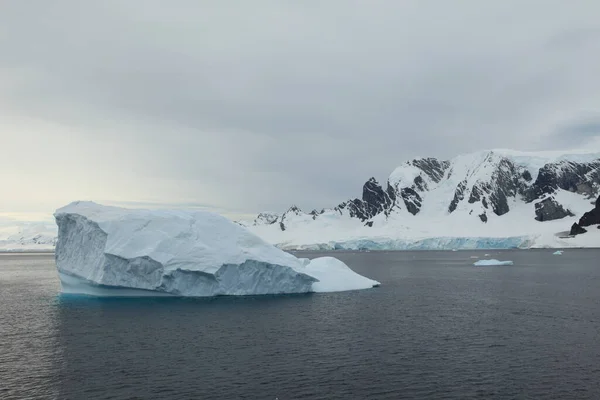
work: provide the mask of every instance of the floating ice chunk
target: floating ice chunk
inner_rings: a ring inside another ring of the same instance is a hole
[[[100,296],[199,296],[276,294],[352,290],[372,287],[378,283],[355,273],[342,262],[335,259],[299,259],[265,242],[241,226],[213,213],[201,211],[188,212],[175,210],[132,210],[103,206],[89,202],[76,202],[57,210],[55,217],[59,230],[55,256],[62,290],[66,293]]]
[[[513,265],[513,261],[501,261],[494,259],[489,259],[487,260],[480,260],[474,263],[475,266],[500,266]]]
[[[554,252],[553,255],[562,255],[563,253],[563,251],[562,250],[558,250]]]

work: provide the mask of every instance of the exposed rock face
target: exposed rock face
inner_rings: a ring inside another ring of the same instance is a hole
[[[283,214],[282,215],[279,220],[279,225],[281,230],[284,231],[286,230],[285,220],[291,215],[300,215],[302,212],[298,207],[294,205]]]
[[[254,222],[257,225],[269,225],[274,223],[278,221],[279,215],[272,213],[268,213],[265,212],[258,214]]]
[[[505,157],[500,156],[492,152],[483,160],[476,173],[481,169],[490,171],[474,182],[467,180],[462,181],[457,187],[454,198],[450,204],[449,208],[449,212],[454,212],[461,201],[469,194],[468,199],[468,204],[480,204],[484,210],[490,209],[495,214],[499,216],[503,215],[510,211],[509,203],[509,199],[515,197],[523,192],[527,186],[527,181],[532,179],[529,172],[519,167],[512,161]],[[481,215],[480,213],[480,219],[485,222]]]
[[[579,224],[575,223],[572,226],[570,231],[570,235],[574,236],[575,235],[582,234],[587,232],[587,230],[581,227]]]
[[[408,188],[402,188],[401,191],[401,196],[404,202],[407,209],[411,214],[416,215],[420,211],[422,204],[422,199],[418,193],[414,189]]]
[[[390,184],[385,191],[375,178],[371,178],[363,185],[363,190],[362,199],[354,199],[339,205],[334,209],[340,211],[348,208],[351,217],[359,218],[361,221],[365,221],[382,212],[388,213],[392,208],[396,199],[396,194]]]
[[[395,194],[388,184],[388,188],[385,192],[375,178],[371,178],[363,185],[363,191],[362,200],[367,209],[369,218],[380,213],[390,209],[394,203],[395,199]]]
[[[420,212],[423,203],[422,194],[428,192],[432,187],[441,182],[450,166],[450,161],[440,161],[434,158],[422,158],[420,159],[415,159],[406,163],[406,168],[412,169],[413,173],[418,170],[418,172],[411,181],[404,181],[398,182],[394,185],[391,185],[396,195],[396,199],[402,199],[402,204],[396,203],[398,208],[405,207],[410,214],[416,215]]]
[[[421,159],[417,159],[412,162],[415,166],[422,170],[431,180],[437,183],[441,181],[446,171],[450,166],[450,161],[440,161],[435,158],[423,158]]]
[[[557,189],[561,189],[586,195],[591,196],[597,195],[600,187],[600,160],[588,163],[582,163],[567,161],[546,164],[540,170],[537,178],[534,184],[524,194],[527,201],[532,201],[545,195],[554,193]]]
[[[465,191],[467,184],[467,180],[463,180],[457,187],[452,201],[450,204],[448,211],[451,213],[455,211],[457,207],[459,202],[463,200],[465,196]]]
[[[584,213],[580,219],[578,224],[581,226],[588,226],[598,224],[600,224],[600,196],[595,203],[595,208],[588,212]]]
[[[535,213],[536,215],[535,220],[542,222],[560,219],[570,216],[575,216],[570,210],[566,209],[560,204],[556,200],[554,197],[549,197],[535,204]]]
[[[582,227],[586,226],[597,225],[600,230],[600,198],[599,196],[595,203],[595,207],[590,211],[583,214],[578,223],[573,224],[570,231],[570,235],[575,235],[585,233],[588,231]]]

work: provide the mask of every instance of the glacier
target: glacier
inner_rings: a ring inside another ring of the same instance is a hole
[[[297,258],[267,243],[241,226],[219,215],[203,211],[159,210],[134,210],[104,206],[91,202],[74,202],[57,210],[54,215],[58,228],[58,238],[55,251],[56,264],[63,293],[99,296],[185,296],[200,297],[224,295],[251,295],[339,291],[365,289],[378,286],[378,282],[357,274],[341,261],[331,257],[324,257],[311,260]]]
[[[437,250],[460,249],[464,250],[485,249],[508,249],[529,248],[532,243],[531,237],[527,236],[517,236],[515,237],[498,238],[492,237],[435,237],[415,240],[413,239],[402,239],[382,238],[378,239],[362,238],[337,241],[332,241],[325,243],[301,244],[289,244],[283,243],[277,245],[284,250],[302,250],[317,251],[350,250],[356,251],[371,250]]]

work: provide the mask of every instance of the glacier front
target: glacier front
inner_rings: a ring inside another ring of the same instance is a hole
[[[91,202],[74,202],[56,211],[54,215],[58,226],[58,239],[55,252],[56,263],[63,293],[103,296],[190,296],[199,297],[223,295],[250,295],[340,291],[371,288],[380,284],[356,273],[339,260],[327,257],[310,260],[297,258],[267,243],[244,228],[219,215],[203,211],[157,210],[133,210],[104,206]]]

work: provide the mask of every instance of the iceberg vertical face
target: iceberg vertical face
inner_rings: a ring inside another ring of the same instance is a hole
[[[328,268],[328,263],[301,260],[268,244],[239,225],[213,213],[200,212],[131,210],[103,206],[88,202],[76,202],[56,211],[55,218],[59,229],[55,257],[63,292],[97,295],[157,295],[198,296],[302,293],[316,291],[312,284],[319,283],[318,291],[330,291],[368,288],[378,284],[353,272],[342,263],[346,270],[337,266],[338,274],[319,274],[320,268]],[[352,282],[347,285],[339,285],[340,281]]]

